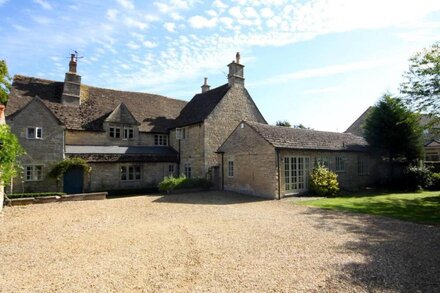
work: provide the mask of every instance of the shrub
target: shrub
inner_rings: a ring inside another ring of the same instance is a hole
[[[311,181],[310,183],[311,187],[311,191],[321,196],[332,196],[336,195],[339,191],[339,184],[337,180],[337,174],[329,170],[323,166],[318,166],[313,169],[311,176]]]
[[[90,173],[91,169],[91,168],[85,160],[81,158],[67,158],[57,163],[54,167],[49,173],[48,176],[54,178],[60,181],[65,173],[71,168],[75,167],[79,167],[83,169],[85,173]]]
[[[431,173],[430,169],[424,166],[419,167],[415,166],[410,166],[404,171],[403,180],[402,182],[405,189],[414,191],[428,188],[432,185]]]
[[[211,183],[209,180],[202,178],[186,178],[185,176],[179,177],[176,178],[171,176],[172,177],[166,177],[159,183],[158,187],[160,191],[169,191],[181,189],[200,188],[207,188],[211,187]]]
[[[436,173],[432,173],[431,176],[431,184],[430,189],[435,191],[440,190],[440,172]]]

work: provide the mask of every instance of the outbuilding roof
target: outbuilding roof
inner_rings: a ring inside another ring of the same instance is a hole
[[[287,127],[275,126],[253,122],[243,122],[253,129],[262,137],[272,145],[277,148],[296,149],[319,150],[342,151],[368,151],[368,144],[364,138],[348,133],[329,132],[306,129],[300,129]]]
[[[78,130],[103,131],[102,122],[117,108],[119,104],[123,103],[129,111],[140,124],[139,130],[145,132],[152,132],[165,133],[172,126],[187,102],[154,94],[114,90],[81,85],[81,106],[71,106],[61,104],[61,97],[63,90],[63,82],[42,79],[18,75],[15,75],[6,111],[6,116],[11,117],[31,101],[34,97],[38,96],[52,113],[65,125],[67,129]]]

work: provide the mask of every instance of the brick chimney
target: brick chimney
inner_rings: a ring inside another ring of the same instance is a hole
[[[81,80],[81,76],[77,74],[77,57],[75,54],[71,54],[69,65],[69,72],[66,72],[65,76],[63,92],[61,100],[62,104],[67,105],[71,105],[76,106],[80,105],[80,94]]]
[[[232,87],[236,86],[240,87],[244,87],[244,75],[243,73],[244,69],[244,65],[240,64],[240,54],[238,51],[236,55],[236,60],[231,62],[228,66],[229,67],[228,82],[229,86]]]
[[[0,104],[0,125],[6,124],[5,119],[5,106]]]
[[[210,87],[207,83],[207,79],[209,78],[205,77],[204,79],[204,83],[201,87],[202,89],[202,93],[204,93],[210,90]]]

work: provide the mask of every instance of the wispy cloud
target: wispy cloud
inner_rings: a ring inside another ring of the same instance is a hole
[[[316,88],[303,91],[303,94],[311,95],[318,94],[330,93],[335,92],[339,90],[339,87],[333,86],[335,87],[332,87]]]
[[[43,0],[33,0],[33,2],[39,5],[44,9],[47,10],[51,10],[53,8],[51,4],[47,1]]]
[[[133,10],[135,7],[132,1],[128,0],[116,0],[122,7],[126,9]]]

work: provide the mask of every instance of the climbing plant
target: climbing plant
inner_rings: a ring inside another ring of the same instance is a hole
[[[90,173],[91,169],[91,168],[85,160],[80,158],[69,158],[63,160],[56,164],[52,170],[50,171],[48,175],[53,178],[55,178],[59,181],[60,181],[65,173],[71,168],[75,167],[79,167],[83,169],[85,173]]]

